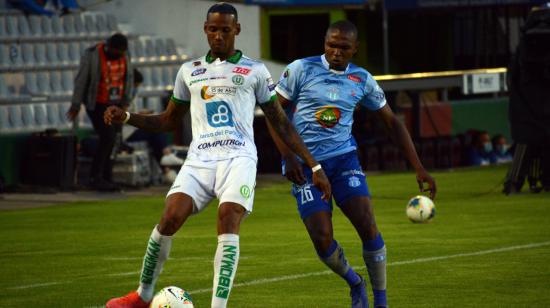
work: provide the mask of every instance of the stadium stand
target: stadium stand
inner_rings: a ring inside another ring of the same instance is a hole
[[[90,12],[49,17],[33,15],[25,16],[17,11],[7,10],[0,13],[0,135],[13,134],[26,134],[41,131],[47,128],[55,128],[59,130],[69,130],[72,124],[65,119],[65,112],[69,106],[74,84],[74,79],[81,56],[85,49],[112,34],[120,29],[115,16],[99,12]],[[171,90],[179,67],[189,56],[180,54],[173,39],[154,37],[128,33],[130,41],[129,51],[134,65],[144,73],[145,79],[144,87],[140,90],[138,102],[156,111],[162,111],[160,100],[162,92]],[[88,129],[92,126],[85,112],[81,112],[78,124],[78,129]]]

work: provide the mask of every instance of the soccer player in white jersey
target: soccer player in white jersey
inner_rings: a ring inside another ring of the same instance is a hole
[[[384,123],[389,135],[401,148],[405,156],[416,171],[416,177],[421,191],[430,191],[430,196],[434,199],[436,191],[435,181],[422,166],[406,128],[396,117],[386,102],[384,93],[369,72],[349,62],[357,50],[357,28],[348,21],[339,21],[330,26],[325,37],[325,54],[294,61],[285,70],[276,88],[281,105],[287,109],[290,118],[314,157],[319,160],[331,183],[334,201],[353,225],[361,239],[363,248],[363,257],[372,286],[375,307],[386,307],[386,250],[384,242],[375,222],[365,175],[358,161],[355,141],[351,133],[353,121],[353,112],[359,104],[375,112]],[[369,305],[365,288],[366,282],[347,262],[342,248],[333,237],[332,216],[332,200],[321,199],[322,193],[312,183],[312,174],[288,147],[270,130],[283,157],[285,174],[293,183],[293,193],[297,201],[299,212],[320,259],[331,269],[348,283],[352,300],[352,307],[363,308]],[[423,182],[428,182],[429,188],[423,189]]]
[[[301,157],[314,172],[314,182],[328,199],[331,193],[330,185],[322,169],[309,152],[276,100],[273,82],[264,64],[246,57],[234,47],[235,36],[241,32],[235,7],[225,3],[217,3],[208,10],[204,28],[210,48],[207,55],[183,64],[177,75],[173,95],[165,111],[160,114],[151,116],[128,113],[119,108],[110,108],[105,112],[104,119],[106,123],[127,123],[143,129],[155,131],[171,131],[183,118],[183,113],[191,111],[193,137],[187,158],[166,197],[164,213],[158,225],[154,227],[147,246],[138,289],[122,297],[112,299],[106,304],[107,308],[149,307],[154,291],[155,283],[168,256],[173,235],[191,214],[201,212],[214,197],[219,199],[217,227],[218,244],[214,259],[214,274],[211,307],[226,307],[239,261],[239,229],[241,221],[252,210],[256,173],[257,154],[253,139],[253,122],[255,105],[258,101],[266,117],[287,145]]]

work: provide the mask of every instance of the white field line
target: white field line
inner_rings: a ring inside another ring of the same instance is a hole
[[[71,283],[71,281],[64,281],[60,282],[53,282],[39,283],[27,285],[25,285],[13,287],[7,288],[10,289],[16,290],[19,289],[27,289],[55,285]]]
[[[545,242],[534,243],[504,247],[467,253],[462,253],[424,258],[419,258],[403,261],[389,262],[386,266],[394,266],[428,262],[463,257],[477,256],[523,249],[528,249],[546,246],[550,246],[550,241]],[[234,284],[233,287],[238,287],[256,285],[276,282],[292,280],[316,276],[327,275],[333,272],[327,269],[326,271],[314,272],[292,275],[281,276],[270,278],[265,278]],[[74,282],[72,281],[58,281],[56,282],[48,282],[17,286],[6,288],[11,290],[22,289],[28,289],[40,287],[45,287],[53,285],[66,284]],[[140,273],[139,271],[135,271],[131,272],[127,272],[109,274],[105,276],[121,276],[136,275]],[[204,289],[190,290],[189,293],[194,294],[212,292],[212,288],[206,288]],[[95,278],[99,276],[93,276],[85,278]],[[357,269],[364,268],[364,266],[356,267]]]
[[[512,246],[468,253],[463,253],[433,257],[421,258],[414,259],[403,261],[389,262],[387,266],[405,265],[407,264],[422,263],[440,260],[452,259],[453,258],[476,256],[497,253],[523,249],[535,248],[550,245],[550,241],[546,242],[534,243],[523,245]],[[233,288],[238,287],[255,285],[276,282],[299,279],[308,277],[332,274],[332,270],[327,270],[325,271],[315,272],[293,275],[282,276],[248,281],[248,282],[237,283],[233,285]],[[213,292],[211,288],[207,288],[205,289],[201,289],[188,291],[190,294],[207,293]],[[366,266],[354,267],[360,269]]]

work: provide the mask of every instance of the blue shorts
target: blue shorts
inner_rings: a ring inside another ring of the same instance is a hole
[[[361,196],[370,196],[365,176],[359,163],[356,151],[352,151],[320,162],[331,184],[333,197],[337,206],[341,207],[345,201],[352,197]],[[292,193],[296,199],[299,212],[302,220],[315,213],[320,211],[333,212],[332,200],[326,201],[321,198],[322,192],[312,184],[312,170],[307,166],[303,165],[304,174],[307,179],[307,183],[303,185],[299,185],[293,184]]]

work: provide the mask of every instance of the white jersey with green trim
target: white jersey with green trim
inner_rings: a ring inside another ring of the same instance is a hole
[[[226,60],[214,59],[208,54],[200,58],[184,63],[181,67],[176,78],[172,100],[180,104],[190,103],[193,139],[190,146],[187,158],[201,161],[222,160],[235,157],[246,156],[257,160],[257,154],[253,134],[253,123],[255,106],[257,102],[261,104],[268,103],[275,99],[274,85],[271,76],[263,63],[249,58],[238,52]]]

